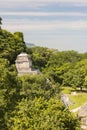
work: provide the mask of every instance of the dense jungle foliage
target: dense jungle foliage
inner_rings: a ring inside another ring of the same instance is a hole
[[[66,87],[68,86],[76,88],[80,88],[80,90],[83,90],[83,88],[87,88],[87,53],[81,54],[77,52],[73,51],[65,51],[61,52],[57,50],[43,47],[36,47],[28,48],[25,43],[24,41],[23,34],[20,32],[16,32],[13,34],[5,30],[1,29],[0,30],[0,130],[80,130],[79,123],[78,119],[67,109],[61,101],[60,98],[62,86]],[[15,62],[17,55],[22,52],[27,52],[30,56],[32,60],[33,64],[34,67],[38,69],[42,72],[42,75],[26,75],[19,77],[18,78],[17,71],[15,66]]]

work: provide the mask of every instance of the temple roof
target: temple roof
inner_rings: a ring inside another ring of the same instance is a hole
[[[22,56],[25,57],[23,56],[28,56],[28,54],[23,52],[19,54],[18,57]]]

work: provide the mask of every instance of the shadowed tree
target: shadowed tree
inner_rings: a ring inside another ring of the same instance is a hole
[[[1,23],[2,19],[0,16],[0,24],[2,24],[2,21]]]
[[[0,16],[0,25],[3,23],[1,22],[2,20],[2,18]],[[0,27],[0,31],[1,29],[1,25]]]

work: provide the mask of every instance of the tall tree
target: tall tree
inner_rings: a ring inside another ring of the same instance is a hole
[[[2,24],[2,21],[1,23],[2,19],[0,16],[0,24]]]
[[[2,23],[2,21],[1,23],[2,19],[0,16],[0,26]],[[0,33],[1,31],[1,25],[0,27]]]

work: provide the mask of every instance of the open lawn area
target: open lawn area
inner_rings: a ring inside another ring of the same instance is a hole
[[[87,90],[83,90],[82,92],[78,90],[75,90],[69,87],[64,87],[62,91],[65,95],[66,93],[70,99],[73,103],[74,104],[69,107],[70,109],[71,110],[81,106],[81,105],[85,105],[83,104],[87,103]]]

